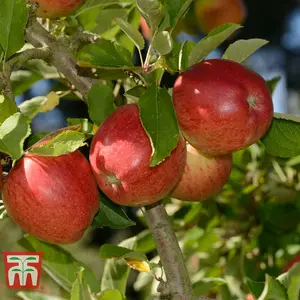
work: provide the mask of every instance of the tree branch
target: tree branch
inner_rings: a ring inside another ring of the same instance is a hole
[[[146,207],[145,215],[150,230],[153,236],[162,265],[166,276],[167,282],[161,282],[158,288],[160,293],[161,293],[162,299],[179,300],[213,300],[206,297],[198,297],[194,296],[191,282],[188,273],[183,255],[180,248],[179,244],[168,215],[162,202]]]
[[[92,85],[92,78],[83,77],[78,74],[77,68],[76,61],[71,52],[70,49],[61,43],[53,37],[51,35],[45,28],[34,19],[32,19],[28,25],[26,32],[25,39],[34,46],[38,48],[45,46],[49,47],[52,53],[50,59],[50,63],[57,68],[59,72],[63,74],[68,81],[82,94],[84,100],[87,101],[88,91]]]
[[[163,204],[159,203],[154,206],[150,206],[146,207],[146,219],[149,227],[154,238],[164,271],[166,276],[167,282],[160,285],[159,292],[167,299],[177,299],[192,300],[193,294],[192,286],[189,278],[184,259],[175,234],[172,228],[172,226]]]
[[[29,60],[34,59],[42,59],[46,61],[51,57],[51,53],[50,49],[46,47],[46,48],[37,49],[33,48],[34,49],[28,49],[20,53],[18,53],[13,57],[7,61],[7,63],[10,67],[12,72],[20,69],[23,65],[25,63]]]

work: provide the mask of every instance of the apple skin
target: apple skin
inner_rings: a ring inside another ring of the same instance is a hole
[[[142,16],[140,19],[140,28],[141,32],[145,39],[150,40],[151,36],[150,28],[149,28],[147,23],[145,19]]]
[[[99,187],[112,201],[120,205],[133,206],[142,206],[151,204],[157,202],[168,194],[179,180],[184,168],[186,156],[186,147],[184,139],[181,136],[176,148],[171,153],[163,162],[153,168],[149,166],[152,150],[150,142],[140,120],[139,113],[139,107],[135,104],[126,104],[115,110],[100,126],[91,144],[90,157],[90,163]]]
[[[228,180],[232,167],[232,154],[228,154],[223,156],[209,157],[202,154],[196,149],[190,145],[187,145],[187,158],[185,168],[182,177],[175,187],[170,196],[179,200],[197,202],[203,200],[205,200],[219,192]]]
[[[194,65],[178,77],[174,85],[173,92],[173,102],[179,124],[184,136],[189,143],[203,153],[214,155],[221,155],[239,150],[247,147],[258,141],[268,130],[272,121],[273,115],[273,107],[272,98],[267,85],[263,78],[258,74],[238,63],[232,61],[220,59],[211,59]]]
[[[34,3],[38,4],[38,7],[36,11],[36,15],[37,17],[53,19],[57,18],[64,17],[70,14],[82,5],[84,1],[82,0],[26,0],[30,3]]]
[[[246,9],[242,0],[196,0],[194,4],[194,8],[197,22],[200,30],[204,33],[208,33],[212,30],[221,25],[227,23],[233,23],[242,24],[246,17],[247,13]]]
[[[4,183],[2,195],[4,204],[8,214],[16,224],[17,224],[26,232],[39,239],[50,243],[63,244],[68,244],[73,243],[80,239],[93,220],[94,216],[99,209],[99,195],[97,186],[88,162],[78,150],[65,155],[54,157],[40,156],[31,154],[27,154],[18,161],[8,175]]]

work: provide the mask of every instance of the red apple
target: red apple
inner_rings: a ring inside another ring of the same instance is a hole
[[[183,171],[186,154],[186,149],[184,140],[181,136],[177,146],[163,162],[153,168],[149,166],[152,149],[149,139],[141,123],[139,113],[139,107],[135,104],[127,104],[117,109],[101,124],[92,142],[90,153],[90,163],[99,187],[113,202],[123,205],[132,206],[142,206],[157,202],[168,194],[178,181]]]
[[[146,21],[142,16],[140,19],[140,29],[145,39],[150,40],[151,36],[149,35],[151,34],[150,29],[148,26],[147,22]]]
[[[226,23],[233,23],[242,24],[245,19],[247,14],[246,9],[242,0],[196,0],[194,6],[195,13],[198,24],[202,32],[207,33],[219,26]]]
[[[39,239],[52,243],[66,244],[75,242],[81,238],[84,232],[91,223],[99,208],[98,189],[88,162],[85,158],[79,151],[56,157],[51,157],[28,154],[21,158],[9,173],[4,183],[3,190],[3,201],[9,216],[26,232]]]
[[[297,263],[300,262],[300,254],[296,255],[293,259],[289,261],[285,267],[283,268],[282,272],[284,273],[288,271]]]
[[[29,2],[38,4],[38,7],[36,11],[36,15],[37,17],[54,19],[57,18],[66,16],[70,14],[78,8],[83,4],[83,0],[26,0]]]
[[[220,155],[236,151],[245,148],[258,141],[267,131],[271,123],[273,115],[273,106],[271,94],[266,83],[262,77],[256,73],[242,65],[232,61],[220,59],[212,59],[196,64],[186,71],[181,74],[176,80],[173,91],[173,101],[177,116],[178,121],[183,134],[189,143],[203,153],[214,155]]]
[[[199,201],[207,199],[219,192],[228,180],[232,167],[232,155],[228,154],[223,156],[205,156],[196,149],[190,145],[187,145],[187,159],[183,175],[173,191],[171,196],[177,199],[185,201]]]

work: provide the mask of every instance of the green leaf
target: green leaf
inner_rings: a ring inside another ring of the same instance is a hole
[[[40,74],[27,70],[19,70],[17,71],[13,71],[11,77],[13,92],[15,96],[21,95],[30,89],[32,85],[33,85],[37,82],[43,78]]]
[[[129,50],[132,55],[134,54],[134,50],[135,46],[132,42],[132,40],[122,31],[120,32],[118,32],[115,38],[118,43],[119,44]],[[127,20],[128,22],[134,29],[139,30],[141,16],[140,13],[136,7],[134,8],[129,10],[127,14]],[[144,37],[143,39],[143,44],[144,42]]]
[[[16,113],[17,111],[17,107],[14,101],[0,94],[0,125],[9,117]]]
[[[146,92],[146,88],[143,88],[145,87],[138,85],[140,86],[136,86],[126,91],[124,95],[127,99],[129,104],[130,103],[137,103],[141,96]]]
[[[40,133],[32,135],[28,138],[27,143],[28,148],[32,146],[36,143],[43,139],[43,138],[49,134],[48,132],[40,132]]]
[[[93,135],[93,131],[94,127],[92,123],[91,124],[87,118],[68,118],[67,121],[69,126],[80,125],[81,125],[81,129],[80,131],[88,135]]]
[[[28,17],[28,12],[25,0],[2,0],[0,3],[1,4],[0,15],[0,33],[0,49],[2,48],[4,52],[6,58],[8,58],[12,55],[17,51],[23,47],[24,43],[24,32]]]
[[[144,261],[148,261],[148,260],[145,254],[141,252],[135,251],[131,249],[110,244],[105,244],[101,246],[100,251],[100,258],[105,259],[123,259],[121,258],[128,259]]]
[[[185,70],[189,67],[189,57],[193,49],[195,48],[196,44],[192,41],[185,41],[182,45],[182,46],[179,53],[179,71],[181,71],[181,72]]]
[[[94,75],[101,79],[102,80],[114,80],[125,79],[129,76],[123,71],[125,70],[119,69],[96,69]]]
[[[101,41],[87,45],[83,46],[79,52],[77,57],[79,65],[84,66],[92,66],[102,68],[128,68],[133,67],[133,65],[130,52],[126,49],[114,43],[107,40],[102,39]]]
[[[288,272],[283,274],[277,278],[287,289],[288,297],[289,300],[299,300],[300,290],[300,263],[298,262],[289,269]]]
[[[259,300],[289,300],[287,294],[283,285],[277,280],[268,275],[266,275],[266,280],[265,287],[262,294],[261,295],[258,299]]]
[[[243,26],[236,24],[224,24],[220,26],[213,30],[194,47],[189,56],[188,66],[190,67],[191,66],[203,60],[210,53],[220,45],[228,38],[237,30],[241,28]]]
[[[136,0],[136,3],[137,7],[142,15],[145,19],[148,25],[152,32],[152,33],[157,29],[163,18],[163,12],[164,8],[162,4],[159,0]]]
[[[168,13],[169,17],[169,23],[171,28],[174,28],[178,22],[188,9],[193,1],[194,0],[166,0],[165,3],[166,9]]]
[[[117,289],[121,292],[123,296],[125,296],[126,290],[127,281],[129,274],[130,269],[124,260],[108,260],[105,264],[101,284],[101,290],[113,289]],[[136,236],[131,238],[123,241],[118,246],[124,247],[135,250],[136,244]]]
[[[192,41],[187,41],[181,42],[179,41],[174,43],[173,47],[172,52],[166,55],[166,62],[168,66],[168,67],[172,69],[172,71],[182,71],[188,68],[188,59],[190,54],[192,50],[195,46],[196,44]]]
[[[123,298],[122,294],[119,290],[115,289],[109,289],[111,290],[106,290],[100,293],[100,295],[96,298],[99,300],[123,300]]]
[[[99,7],[104,8],[102,7],[112,6],[117,4],[122,7],[126,7],[131,5],[132,4],[132,0],[96,0],[98,1],[92,0],[86,0],[84,3],[77,11],[76,17],[81,15],[83,13],[88,10],[92,10],[95,8]]]
[[[119,6],[103,8],[100,4],[92,8],[92,7],[86,10],[80,14],[78,19],[80,24],[83,28],[86,31],[101,35],[102,38],[110,39],[115,37],[120,30],[117,26],[113,26],[113,22],[115,18],[126,18],[128,13],[126,9],[118,7]],[[116,0],[115,3],[116,5]]]
[[[59,97],[56,92],[51,92],[44,96],[38,96],[31,99],[23,102],[18,106],[22,114],[29,118],[29,119],[33,119],[39,112],[46,112],[50,111],[56,107],[59,103],[60,98]]]
[[[18,159],[23,155],[23,147],[25,139],[30,135],[31,131],[28,118],[27,118],[20,113],[18,112],[8,118],[1,124],[0,129],[0,151],[10,155],[14,161]]]
[[[59,95],[54,91],[52,91],[45,96],[45,100],[42,104],[40,108],[40,112],[47,112],[52,110],[57,106],[59,105],[60,99]]]
[[[170,155],[171,151],[177,146],[179,139],[179,130],[175,113],[171,98],[166,89],[158,87],[153,83],[140,99],[139,103],[141,121],[151,141],[152,149],[152,153],[150,161],[150,166],[153,167],[157,165]]]
[[[96,293],[100,291],[99,283],[94,274],[93,271],[88,268],[82,263],[74,259],[72,255],[68,252],[60,247],[56,245],[49,244],[38,240],[31,236],[27,236],[21,239],[18,243],[20,245],[24,248],[29,251],[39,251],[44,253],[43,258],[43,269],[47,272],[49,276],[68,292],[70,292],[72,287],[73,282],[76,280],[76,274],[80,268],[80,267],[84,267],[84,276],[85,280],[90,287],[92,292]]]
[[[24,300],[66,300],[66,299],[56,296],[49,295],[36,292],[26,291],[21,291],[17,293],[17,295],[18,297]]]
[[[295,204],[293,203],[278,203],[270,202],[259,206],[258,212],[261,224],[263,224],[266,229],[267,227],[269,231],[280,234],[283,232],[287,232],[292,231],[297,227],[300,222],[300,214]]]
[[[193,284],[193,288],[195,296],[198,296],[206,294],[206,293],[215,288],[222,285],[227,284],[227,283],[224,279],[220,278],[204,278]]]
[[[160,54],[161,55],[165,55],[171,52],[172,51],[173,43],[172,37],[168,31],[163,31],[156,34],[153,40],[153,46]]]
[[[77,276],[72,286],[71,295],[71,296],[70,300],[95,300],[95,299],[91,293],[89,286],[86,284],[83,275],[84,277],[84,268],[82,267],[81,266],[78,272],[77,271]]]
[[[52,139],[46,143],[40,146],[34,147],[29,150],[28,153],[31,153],[44,156],[58,156],[70,153],[85,145],[84,141],[85,141],[86,137],[84,133],[78,131],[66,130],[56,136]]]
[[[300,118],[295,116],[275,113],[271,126],[268,132],[264,136],[261,140],[267,151],[273,155],[281,157],[291,157],[296,156],[300,154]]]
[[[40,108],[47,100],[48,99],[44,96],[37,96],[39,97],[35,97],[29,100],[27,100],[23,102],[18,106],[22,114],[30,119],[32,119],[39,113],[40,109]]]
[[[252,54],[260,48],[269,43],[267,40],[259,39],[250,39],[248,40],[239,40],[229,46],[225,52],[222,58],[234,61],[240,63],[242,62]]]
[[[129,23],[126,21],[122,19],[118,18],[116,18],[115,21],[117,24],[121,29],[132,41],[138,49],[142,50],[144,47],[145,46],[145,42],[143,37],[141,33]]]
[[[272,78],[274,79],[268,80],[265,82],[267,83],[269,90],[272,95],[275,90],[281,78],[280,76],[277,77]]]
[[[264,287],[264,282],[258,282],[254,281],[247,277],[246,279],[248,287],[252,294],[257,298],[262,294]]]
[[[142,252],[144,253],[148,253],[155,250],[156,248],[156,246],[151,232],[147,229],[136,235],[137,240],[136,251]]]
[[[170,69],[174,72],[178,71],[179,69],[179,61],[180,53],[182,46],[183,43],[180,41],[175,41],[173,45],[173,47],[172,51],[165,56],[166,63],[169,69]]]
[[[96,215],[93,221],[92,226],[98,228],[104,227],[105,226],[109,227],[113,229],[123,229],[132,226],[136,225],[136,223],[130,219],[122,209],[121,207],[111,201],[102,193],[100,193],[100,206],[101,208]]]
[[[112,113],[115,108],[114,103],[114,99],[113,90],[108,86],[103,84],[97,83],[99,84],[95,84],[89,89],[88,94],[88,107],[89,115],[93,122],[99,125]]]

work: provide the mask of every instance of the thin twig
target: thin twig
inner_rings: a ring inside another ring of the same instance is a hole
[[[20,69],[26,62],[32,59],[41,59],[45,61],[47,61],[51,56],[51,52],[50,50],[47,46],[46,48],[42,48],[38,49],[34,48],[32,49],[28,49],[20,53],[18,53],[13,57],[9,60],[8,59],[7,63],[11,68],[11,69],[15,71]]]

